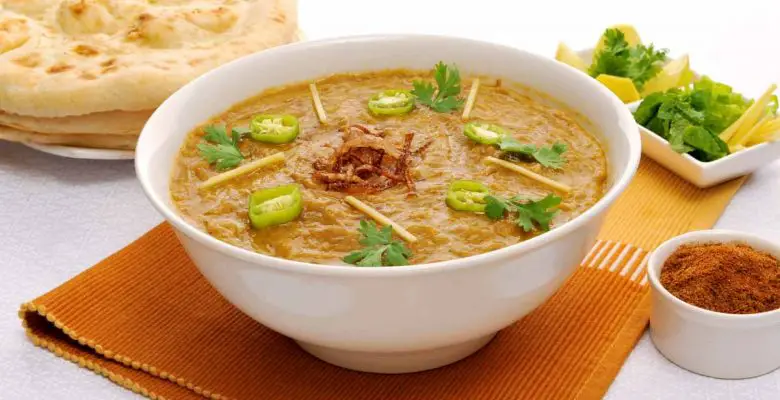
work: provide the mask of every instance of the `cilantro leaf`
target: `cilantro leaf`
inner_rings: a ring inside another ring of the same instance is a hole
[[[626,77],[631,56],[629,45],[625,38],[623,32],[617,29],[607,29],[604,34],[604,45],[603,49],[594,55],[592,64],[588,70],[588,74],[593,77],[603,74]]]
[[[637,88],[641,90],[645,83],[658,74],[662,68],[667,56],[668,50],[664,49],[656,50],[652,44],[645,46],[640,44],[630,50],[630,63],[628,67],[627,75],[635,84]]]
[[[444,113],[458,109],[463,105],[464,100],[457,97],[461,91],[461,80],[459,72],[456,66],[446,64],[440,61],[434,68],[434,79],[438,88],[435,88],[430,82],[414,81],[412,93],[416,96],[419,102],[429,107],[437,112]]]
[[[355,264],[359,261],[367,257],[373,250],[368,248],[353,252],[344,257],[343,256],[343,261],[349,264]]]
[[[537,147],[532,144],[523,144],[513,137],[509,135],[504,135],[501,139],[498,144],[500,150],[515,153],[531,156],[537,151]]]
[[[355,265],[360,266],[383,266],[382,260],[383,254],[387,250],[387,246],[378,246],[372,250],[365,253],[365,256],[360,260],[355,263]]]
[[[561,169],[565,163],[565,159],[560,156],[566,149],[565,144],[557,143],[553,147],[549,148],[544,147],[537,150],[533,156],[543,166],[554,169]]]
[[[461,83],[459,71],[454,65],[450,66],[440,61],[435,67],[435,75],[434,77],[439,89],[439,96],[443,98],[453,96],[460,94],[461,88]]]
[[[509,199],[503,199],[499,197],[489,196],[485,198],[487,205],[484,213],[490,218],[495,220],[503,218],[506,213],[517,212],[515,223],[525,231],[528,232],[538,229],[544,232],[549,231],[551,221],[558,212],[557,208],[561,202],[561,198],[551,194],[542,199],[537,201],[525,199],[520,196],[515,196]]]
[[[402,241],[392,239],[392,227],[386,226],[380,229],[371,221],[361,220],[358,230],[362,235],[360,243],[364,248],[346,255],[342,260],[347,263],[359,266],[395,266],[408,265],[408,258],[412,256],[412,252],[405,245]]]
[[[430,106],[435,111],[441,113],[446,113],[458,109],[463,105],[464,101],[455,97],[448,97],[442,99],[435,103]]]
[[[233,141],[231,139],[226,133],[225,127],[221,125],[209,125],[205,127],[204,126],[203,130],[205,134],[204,137],[205,140],[211,143],[226,145],[233,145]]]
[[[405,247],[403,243],[396,241],[388,245],[385,257],[389,265],[393,266],[397,266],[408,265],[408,257],[411,257],[412,253],[409,249]]]
[[[205,134],[204,139],[210,143],[237,146],[242,136],[249,133],[250,129],[247,127],[235,127],[231,129],[231,134],[229,137],[226,132],[225,126],[221,125],[209,125],[203,128]]]
[[[413,83],[413,89],[411,93],[415,95],[419,102],[430,107],[434,104],[434,94],[436,90],[431,82],[415,81]]]
[[[565,163],[565,159],[561,156],[567,149],[566,144],[558,142],[551,147],[544,147],[538,148],[532,144],[524,144],[520,142],[512,136],[507,135],[502,138],[498,144],[500,150],[504,151],[527,158],[532,158],[544,166],[553,169],[561,169]]]
[[[212,144],[200,144],[197,146],[201,157],[205,159],[209,164],[215,164],[216,169],[220,171],[231,169],[239,165],[244,158],[237,146],[242,134],[237,128],[232,129],[231,136],[228,136],[224,126],[212,125],[204,127],[204,139]]]
[[[359,243],[365,246],[372,246],[390,243],[392,239],[392,227],[388,225],[380,229],[372,222],[361,220],[358,230],[363,236]]]
[[[514,209],[511,203],[501,198],[490,195],[485,197],[486,205],[485,211],[485,215],[494,220],[500,219],[504,217],[506,211],[510,211]]]
[[[631,78],[638,90],[642,89],[644,84],[659,73],[667,56],[668,50],[664,49],[655,49],[653,45],[646,46],[641,44],[631,47],[625,38],[623,32],[617,29],[607,29],[604,34],[605,39],[603,48],[593,56],[594,61],[587,71],[593,77],[603,74]]]
[[[516,223],[525,231],[529,232],[533,230],[537,227],[544,232],[549,231],[551,221],[559,211],[557,208],[561,202],[561,198],[549,193],[545,198],[538,201],[527,200],[526,202],[513,201],[516,207],[517,215]]]
[[[239,165],[244,158],[238,149],[234,146],[221,144],[216,145],[200,144],[197,147],[200,153],[201,157],[205,159],[209,164],[215,164],[216,169],[220,171],[231,169]]]

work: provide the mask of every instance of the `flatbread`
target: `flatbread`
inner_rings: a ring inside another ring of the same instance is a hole
[[[138,135],[146,122],[154,110],[145,110],[143,111],[109,111],[76,116],[56,117],[32,117],[0,112],[0,125],[27,131],[55,134],[94,134],[117,135]]]
[[[296,0],[3,0],[0,4],[0,112],[36,117],[60,117],[110,111],[140,111],[153,109],[184,84],[210,69],[246,54],[291,42],[295,39],[297,24]]]
[[[139,135],[113,135],[91,134],[49,134],[25,131],[3,126],[0,126],[0,140],[7,140],[17,142],[26,142],[44,144],[69,145],[70,146],[107,149],[121,149],[130,150],[134,149]]]

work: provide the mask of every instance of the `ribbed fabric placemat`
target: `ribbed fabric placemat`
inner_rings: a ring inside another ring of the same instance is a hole
[[[708,190],[697,189],[651,161],[643,160],[635,179],[610,212],[598,242],[566,284],[544,305],[500,334],[480,352],[458,363],[432,371],[402,375],[384,375],[360,373],[334,367],[309,356],[293,343],[250,319],[224,300],[197,271],[183,251],[169,225],[163,223],[133,243],[50,292],[22,306],[19,314],[32,342],[136,392],[157,399],[233,398],[238,399],[454,399],[596,399],[602,397],[646,326],[649,311],[648,292],[643,269],[648,251],[662,241],[680,233],[712,226],[743,181],[739,179]]]

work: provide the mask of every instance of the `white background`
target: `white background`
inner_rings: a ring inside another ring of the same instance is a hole
[[[21,303],[48,291],[133,240],[161,220],[143,196],[135,180],[132,163],[69,160],[42,154],[16,144],[0,143],[0,399],[130,399],[139,397],[100,377],[32,346],[25,337],[15,313]],[[780,81],[780,1],[734,1],[722,2],[664,1],[522,1],[326,0],[300,0],[300,24],[309,39],[367,33],[414,32],[457,35],[503,43],[551,56],[560,39],[576,49],[592,46],[605,26],[616,23],[636,24],[643,39],[671,49],[675,55],[690,53],[693,68],[735,86],[749,96],[757,96],[769,83]],[[722,381],[698,376],[675,367],[658,354],[645,336],[632,354],[606,396],[611,399],[780,399],[780,372],[744,381]],[[721,218],[718,227],[745,230],[780,241],[780,163],[773,163],[752,176]]]

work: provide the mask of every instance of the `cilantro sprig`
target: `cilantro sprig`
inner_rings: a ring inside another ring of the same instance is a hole
[[[411,93],[415,95],[419,102],[440,113],[446,113],[460,108],[464,104],[464,100],[457,97],[461,91],[461,80],[459,71],[455,65],[449,65],[440,61],[434,68],[434,77],[437,87],[436,89],[431,82],[415,81],[413,83],[414,88]]]
[[[248,130],[240,128],[233,128],[230,136],[227,135],[225,127],[220,125],[209,125],[204,128],[205,134],[203,138],[208,142],[213,144],[199,144],[197,147],[201,156],[210,164],[214,164],[217,170],[222,171],[234,168],[239,165],[244,158],[238,147],[239,140]]]
[[[517,196],[507,199],[491,195],[485,197],[486,203],[485,213],[490,219],[497,220],[503,218],[508,214],[515,213],[515,223],[526,232],[530,232],[537,229],[545,232],[549,230],[551,221],[559,211],[557,208],[561,202],[561,198],[551,194],[540,200],[535,201]]]
[[[605,40],[603,49],[594,55],[593,62],[588,71],[589,75],[596,77],[602,74],[631,78],[638,90],[642,89],[644,84],[660,72],[667,55],[668,49],[655,49],[652,44],[647,46],[640,44],[632,47],[626,40],[623,32],[618,29],[606,29],[604,34]]]
[[[408,258],[412,256],[412,252],[405,245],[402,241],[392,239],[392,229],[389,225],[379,229],[374,222],[361,220],[358,230],[363,236],[359,243],[365,247],[349,254],[343,258],[343,262],[359,266],[399,266],[408,265]]]
[[[561,169],[566,161],[561,155],[567,150],[567,145],[558,141],[550,147],[538,147],[532,144],[525,144],[520,142],[512,136],[507,135],[502,137],[498,145],[501,150],[510,154],[510,157],[515,156],[526,159],[530,158],[535,160],[542,165],[548,168],[555,169]]]

